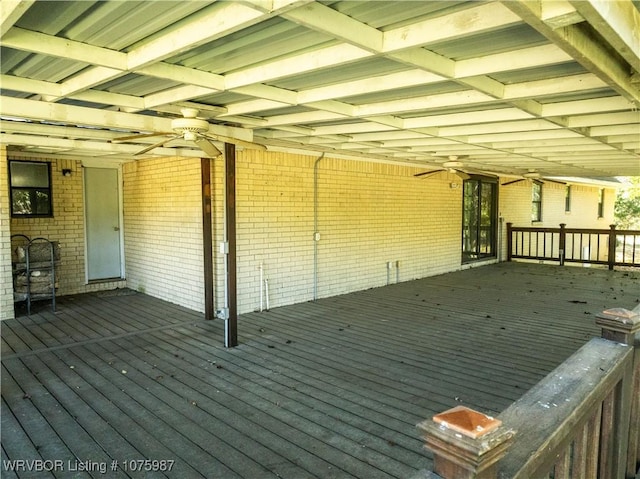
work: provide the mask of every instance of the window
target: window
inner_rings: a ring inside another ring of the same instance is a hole
[[[566,184],[565,189],[565,212],[570,212],[571,210],[571,186]]]
[[[17,217],[52,217],[52,212],[51,175],[50,163],[40,162],[14,161],[9,161],[10,179],[11,211],[12,216]]]
[[[531,219],[534,223],[542,220],[542,184],[538,182],[533,182],[532,187],[532,208]]]
[[[603,218],[604,216],[604,188],[600,188],[602,189],[599,189],[598,198],[598,218]]]

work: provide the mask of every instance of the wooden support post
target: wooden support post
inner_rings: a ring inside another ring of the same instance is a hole
[[[432,450],[434,454],[434,462],[433,471],[443,479],[497,479],[497,464],[507,451],[515,432],[502,426],[476,437],[472,437],[462,432],[460,428],[455,427],[454,418],[450,424],[446,422],[424,421],[417,426],[422,433],[426,443],[426,447]],[[477,422],[473,419],[463,419],[460,423],[473,424]],[[469,414],[487,417],[476,411],[468,410]],[[433,417],[446,416],[448,412]],[[492,417],[487,419],[495,421]]]
[[[602,328],[602,337],[606,339],[634,347],[634,358],[632,368],[616,389],[616,419],[613,425],[615,433],[614,437],[616,441],[613,447],[618,457],[614,458],[614,465],[619,462],[611,477],[634,477],[640,462],[640,306],[631,311],[623,308],[617,308],[606,310],[596,317],[596,324]]]
[[[608,266],[609,270],[613,270],[615,265],[616,238],[616,224],[611,224],[609,233],[608,252]]]
[[[237,276],[236,239],[236,183],[235,179],[236,159],[235,144],[225,143],[225,164],[226,186],[226,199],[225,204],[226,216],[226,235],[228,244],[227,261],[227,289],[228,315],[226,319],[225,330],[225,347],[234,347],[238,345],[237,321]]]
[[[204,290],[204,298],[205,320],[211,320],[214,316],[214,297],[213,258],[212,216],[212,200],[210,166],[211,160],[208,158],[201,158],[201,177],[202,199],[203,246]]]
[[[506,226],[507,250],[507,261],[511,261],[512,259],[512,251],[513,247],[512,244],[513,240],[512,235],[513,234],[512,229],[513,223],[507,221]]]
[[[566,224],[562,223],[560,224],[559,239],[559,262],[560,266],[564,266],[566,254]]]

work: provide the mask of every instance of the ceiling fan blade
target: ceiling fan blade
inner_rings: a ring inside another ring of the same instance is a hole
[[[247,148],[252,149],[256,149],[265,151],[268,149],[263,145],[238,139],[230,137],[223,136],[215,134],[211,134],[208,136],[213,138],[226,143],[230,143]]]
[[[415,174],[412,176],[417,177],[428,176],[432,174],[438,173],[445,170],[431,170],[433,171],[428,171]]]
[[[455,173],[455,174],[461,178],[461,179],[466,180],[470,178],[471,178],[471,176],[465,172],[461,170],[457,170],[456,168]]]
[[[167,143],[177,138],[181,138],[178,136],[171,136],[173,137],[163,139],[163,140],[147,147],[135,153],[134,156],[140,155],[145,153],[155,148],[163,146]]]
[[[195,142],[200,148],[200,149],[210,157],[213,158],[220,156],[222,153],[216,146],[207,139],[203,137],[200,137],[195,140]]]
[[[517,179],[515,180],[509,181],[505,183],[503,183],[499,186],[506,186],[520,182],[525,181],[525,179]]]
[[[173,136],[175,134],[172,132],[153,132],[155,133],[140,134],[122,137],[114,138],[110,141],[115,142],[121,142],[142,138],[144,138],[156,136],[171,135]]]
[[[541,181],[546,182],[550,182],[563,185],[566,185],[567,183],[562,181],[554,180],[547,178],[545,178]]]

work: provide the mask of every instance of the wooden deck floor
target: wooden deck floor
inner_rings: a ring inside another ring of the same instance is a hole
[[[60,298],[56,315],[44,307],[35,315],[2,322],[2,477],[62,477],[289,478],[408,478],[431,463],[415,428],[416,423],[454,405],[464,404],[488,413],[499,413],[595,334],[594,315],[610,307],[634,308],[640,298],[640,273],[511,263],[484,267],[243,316],[239,319],[240,346],[229,350],[222,348],[223,322],[202,320],[202,315],[141,294],[97,294]],[[10,472],[8,468],[35,466],[55,467],[58,472]],[[169,472],[131,472],[131,468],[167,468],[174,461]]]

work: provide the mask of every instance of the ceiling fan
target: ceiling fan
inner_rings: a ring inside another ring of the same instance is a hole
[[[469,179],[470,175],[461,169],[465,165],[459,160],[463,157],[453,156],[449,156],[449,160],[442,163],[442,168],[435,170],[427,171],[415,174],[414,177],[427,177],[440,172],[447,171],[457,175],[464,180]]]
[[[536,181],[544,183],[549,182],[555,183],[563,185],[566,185],[567,183],[563,181],[554,180],[549,178],[543,178],[540,172],[535,169],[529,169],[528,171],[522,174],[522,178],[510,181],[506,183],[501,184],[501,186],[505,186],[509,185],[528,180]]]
[[[194,108],[183,108],[181,110],[183,117],[172,119],[171,124],[172,132],[158,132],[114,138],[112,141],[117,142],[124,142],[137,139],[158,136],[163,136],[168,137],[137,152],[133,155],[141,155],[155,148],[163,146],[171,141],[178,139],[194,142],[204,153],[213,158],[220,156],[223,153],[213,144],[211,140],[221,141],[226,143],[230,143],[247,148],[257,149],[265,151],[266,147],[263,145],[234,138],[216,134],[209,133],[209,123],[205,120],[197,117],[199,111]]]

